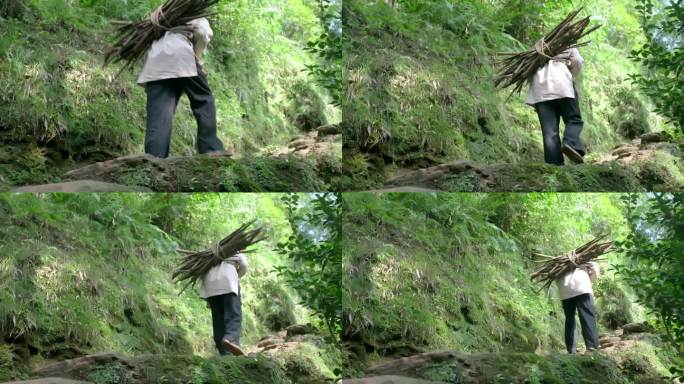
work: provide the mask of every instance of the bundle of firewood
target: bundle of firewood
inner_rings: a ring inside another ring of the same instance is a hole
[[[589,262],[595,260],[600,256],[613,251],[613,241],[601,242],[605,239],[606,235],[599,235],[599,236],[576,249],[559,256],[553,257],[538,253],[534,254],[541,259],[533,262],[542,264],[540,268],[530,275],[531,280],[539,283],[543,283],[542,289],[548,289],[553,282],[567,273],[571,272],[577,268],[589,268]]]
[[[121,71],[135,63],[139,58],[145,54],[153,42],[161,38],[166,31],[185,28],[189,21],[199,18],[209,16],[208,9],[220,0],[168,0],[167,2],[155,10],[144,20],[135,22],[115,22],[118,26],[115,30],[116,41],[105,53],[105,65],[122,61],[126,62]]]
[[[536,72],[538,68],[543,67],[552,58],[560,54],[567,49],[580,47],[589,44],[589,41],[581,43],[577,42],[600,27],[600,24],[587,29],[590,22],[590,17],[586,17],[577,21],[574,21],[582,8],[570,13],[561,23],[542,39],[537,42],[533,48],[520,53],[500,53],[506,57],[501,62],[502,68],[495,78],[495,86],[503,88],[514,86],[511,96],[520,91]]]
[[[210,269],[220,264],[224,261],[240,253],[248,253],[252,251],[246,249],[264,239],[262,235],[262,226],[252,230],[247,230],[255,221],[253,220],[243,225],[216,244],[210,249],[198,252],[180,249],[176,251],[187,255],[182,258],[180,265],[174,272],[172,276],[173,280],[177,282],[186,282],[181,291],[182,292],[190,286],[194,287],[196,283],[202,279]]]

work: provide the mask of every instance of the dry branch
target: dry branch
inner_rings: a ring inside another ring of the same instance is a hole
[[[120,62],[125,62],[120,72],[132,65],[147,52],[153,42],[159,39],[168,31],[175,31],[180,32],[189,31],[187,23],[192,20],[203,17],[209,16],[208,9],[220,0],[168,0],[165,4],[153,11],[146,19],[135,22],[114,22],[115,28],[115,43],[106,51],[104,61],[105,65]]]
[[[580,43],[579,40],[598,29],[600,24],[587,29],[590,22],[590,16],[574,21],[582,8],[570,13],[564,20],[542,39],[537,42],[533,48],[520,53],[501,53],[505,58],[501,60],[502,67],[495,79],[495,85],[503,89],[514,86],[510,96],[521,91],[527,82],[531,79],[538,69],[543,66],[552,58],[571,48],[575,48],[587,45],[589,41]]]
[[[530,275],[531,280],[543,284],[542,290],[549,288],[551,284],[559,278],[577,268],[588,268],[588,263],[607,253],[612,252],[613,248],[613,241],[600,242],[605,239],[606,235],[599,235],[599,236],[574,250],[559,256],[551,258],[547,256],[539,254],[534,254],[537,256],[543,256],[544,260],[537,260],[533,262],[543,263],[540,268]]]
[[[250,252],[247,248],[263,240],[262,231],[263,227],[258,227],[253,230],[246,230],[256,221],[252,220],[238,228],[211,248],[205,251],[197,252],[180,249],[176,251],[185,254],[182,258],[179,266],[174,272],[172,276],[173,280],[177,282],[186,282],[181,291],[182,292],[189,287],[194,285],[203,278],[210,269],[218,265],[225,260],[240,253],[246,253]]]

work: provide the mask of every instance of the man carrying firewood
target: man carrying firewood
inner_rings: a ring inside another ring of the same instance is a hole
[[[587,352],[593,351],[599,347],[597,323],[594,302],[592,284],[599,276],[599,268],[597,263],[593,261],[579,266],[572,271],[565,274],[556,280],[565,316],[565,340],[567,351],[571,354],[575,354],[577,345],[575,312],[579,312],[582,333],[585,343]]]
[[[201,298],[206,299],[211,310],[212,316],[213,332],[215,344],[220,354],[225,355],[244,356],[245,354],[240,347],[240,341],[242,318],[240,286],[240,279],[248,272],[248,264],[244,253],[238,253],[237,255],[227,258],[222,262],[210,269],[202,279],[199,292]]]
[[[137,82],[146,87],[147,99],[147,129],[145,139],[145,153],[161,158],[168,158],[171,139],[173,118],[180,98],[184,92],[187,96],[198,126],[197,145],[199,153],[223,152],[225,147],[217,136],[217,129],[215,99],[209,86],[202,64],[201,57],[214,34],[207,19],[202,17],[191,21],[185,26],[170,28],[163,27],[159,21],[162,17],[161,7],[150,15],[153,24],[166,31],[162,37],[154,42],[148,52],[144,67]]]
[[[541,125],[543,137],[545,163],[564,165],[563,153],[576,163],[584,163],[585,150],[580,138],[583,127],[583,122],[580,111],[578,93],[574,79],[581,71],[583,64],[583,60],[577,48],[571,48],[550,59],[547,64],[537,70],[531,80],[526,102],[535,108]],[[560,139],[559,128],[561,118],[564,120],[565,128],[562,143]],[[543,52],[543,48],[536,51]]]

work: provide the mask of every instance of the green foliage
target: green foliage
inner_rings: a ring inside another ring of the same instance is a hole
[[[85,374],[88,381],[100,384],[128,384],[133,382],[132,373],[128,371],[126,367],[117,362],[95,367]]]
[[[360,348],[349,348],[349,371],[361,370],[377,361],[421,352],[448,349],[471,354],[473,366],[486,365],[476,369],[486,383],[574,383],[591,382],[599,376],[612,383],[628,383],[638,376],[650,381],[666,373],[666,368],[679,358],[654,335],[639,338],[624,356],[615,351],[608,359],[601,356],[559,356],[554,353],[564,350],[563,331],[564,316],[554,287],[548,292],[539,292],[540,287],[530,281],[529,274],[538,266],[531,255],[536,252],[552,255],[565,253],[601,233],[607,233],[611,239],[622,240],[631,230],[617,194],[591,193],[476,194],[472,193],[347,193],[343,195],[347,209],[343,222],[343,341]],[[594,288],[601,331],[610,331],[628,322],[648,320],[635,302],[636,291],[628,289],[613,269],[627,263],[618,253],[611,253],[601,262],[602,276]],[[469,371],[450,364],[431,367],[420,375],[425,379],[452,382],[468,376]],[[482,352],[503,352],[484,357]],[[629,368],[638,362],[640,370]]]
[[[278,243],[278,252],[291,260],[290,264],[276,267],[278,274],[301,295],[302,303],[324,322],[332,339],[336,343],[340,329],[341,289],[341,246],[342,226],[341,222],[342,208],[342,200],[338,194],[330,193],[322,194],[314,194],[310,200],[302,200],[299,195],[294,194],[284,195],[282,199],[287,211],[292,232],[286,241]]]
[[[684,355],[684,291],[680,277],[684,272],[684,260],[681,256],[681,251],[684,247],[684,194],[657,194],[644,196],[633,194],[623,197],[630,229],[626,239],[620,243],[621,250],[630,262],[618,268],[619,272],[628,283],[633,286],[640,302],[656,315],[667,333],[668,338],[680,352]],[[682,375],[680,370],[677,376]]]
[[[645,93],[653,99],[656,105],[656,111],[666,116],[684,132],[684,105],[682,101],[684,97],[684,39],[682,35],[684,28],[684,3],[680,0],[675,0],[668,2],[654,2],[650,0],[638,0],[636,8],[640,14],[646,40],[643,46],[632,51],[631,57],[644,66],[644,71],[632,75],[632,80],[641,87]]]
[[[598,298],[596,303],[598,320],[601,325],[607,329],[614,330],[626,324],[633,322],[632,311],[632,302],[630,297],[616,280],[603,278],[598,280],[594,288],[595,293]]]
[[[646,105],[633,90],[625,88],[618,88],[615,94],[615,102],[616,104],[614,114],[610,119],[611,123],[615,126],[617,131],[623,136],[629,139],[633,139],[641,135],[650,131],[648,107]]]
[[[321,63],[306,65],[307,71],[316,77],[318,83],[330,93],[334,105],[340,106],[342,101],[342,85],[343,81],[342,54],[342,39],[341,18],[342,0],[319,0],[321,17],[323,25],[324,31],[317,39],[307,43],[306,51],[316,55],[321,59]]]
[[[63,359],[103,351],[120,352],[128,355],[147,354],[182,354],[202,370],[208,379],[200,382],[225,382],[225,378],[254,377],[253,383],[269,382],[270,375],[283,382],[280,371],[265,368],[265,359],[227,364],[228,368],[213,375],[202,367],[215,365],[201,357],[216,354],[211,331],[211,313],[196,292],[185,291],[182,295],[170,276],[178,261],[176,248],[203,250],[249,219],[257,218],[268,236],[249,256],[250,271],[241,281],[243,301],[243,344],[251,345],[293,323],[300,324],[310,321],[311,313],[299,304],[300,296],[272,271],[274,265],[281,265],[287,261],[272,248],[289,237],[291,228],[278,194],[142,194],[122,193],[100,194],[68,194],[0,194],[0,253],[0,334],[4,335],[0,347],[0,379],[17,379],[34,363],[44,358]],[[130,382],[125,367],[100,366],[83,373],[82,379],[100,383]],[[323,342],[304,340],[312,357],[320,371],[328,373],[330,361],[315,357],[328,348]],[[162,370],[154,374],[165,378],[148,382],[182,382],[191,367],[178,378]],[[250,369],[265,369],[260,374]]]
[[[102,48],[111,40],[111,20],[139,20],[162,0],[132,1],[121,0],[47,1],[25,0],[26,8],[21,19],[3,19],[0,43],[0,128],[3,143],[11,146],[11,150],[0,149],[14,154],[8,162],[0,161],[0,176],[8,183],[18,181],[28,184],[42,183],[79,164],[142,152],[146,115],[145,90],[134,83],[142,64],[114,79],[118,66],[102,68]],[[205,57],[211,87],[217,100],[218,134],[227,147],[239,154],[261,153],[268,147],[280,146],[302,131],[287,113],[299,102],[315,101],[306,112],[314,114],[314,121],[339,120],[339,110],[325,103],[331,96],[304,72],[306,67],[323,60],[305,50],[307,43],[322,33],[316,5],[310,0],[274,0],[262,1],[239,0],[220,3],[211,22],[215,34]],[[184,96],[175,117],[171,154],[186,156],[196,153],[196,122]],[[305,84],[306,94],[292,89],[294,84]],[[23,156],[27,152],[33,153],[30,159]]]
[[[344,1],[346,90],[343,104],[346,157],[350,159],[349,168],[350,180],[345,180],[355,191],[366,188],[369,180],[381,178],[403,168],[418,168],[457,159],[466,159],[488,164],[542,162],[543,151],[538,119],[533,109],[524,104],[524,94],[507,100],[508,92],[495,89],[492,79],[497,70],[497,53],[509,51],[519,51],[530,46],[579,4],[568,0],[528,1],[509,0],[495,1],[460,1],[387,0]],[[583,14],[604,26],[592,34],[590,46],[580,48],[585,61],[583,73],[577,78],[584,125],[583,139],[588,149],[588,160],[593,160],[639,133],[669,129],[659,116],[650,112],[650,100],[637,88],[629,88],[629,74],[639,70],[639,65],[628,59],[629,52],[644,41],[632,0],[588,0],[581,2]],[[454,191],[468,191],[471,185],[465,180],[456,180]],[[657,160],[662,166],[672,162]],[[638,168],[630,164],[625,168]]]

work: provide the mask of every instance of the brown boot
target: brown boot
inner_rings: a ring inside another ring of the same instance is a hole
[[[225,338],[222,342],[224,347],[231,353],[235,356],[245,356],[245,354],[243,350],[237,345],[233,343],[226,339]]]
[[[582,155],[574,149],[571,147],[563,143],[562,148],[562,152],[576,164],[580,164],[584,163],[584,159]]]

